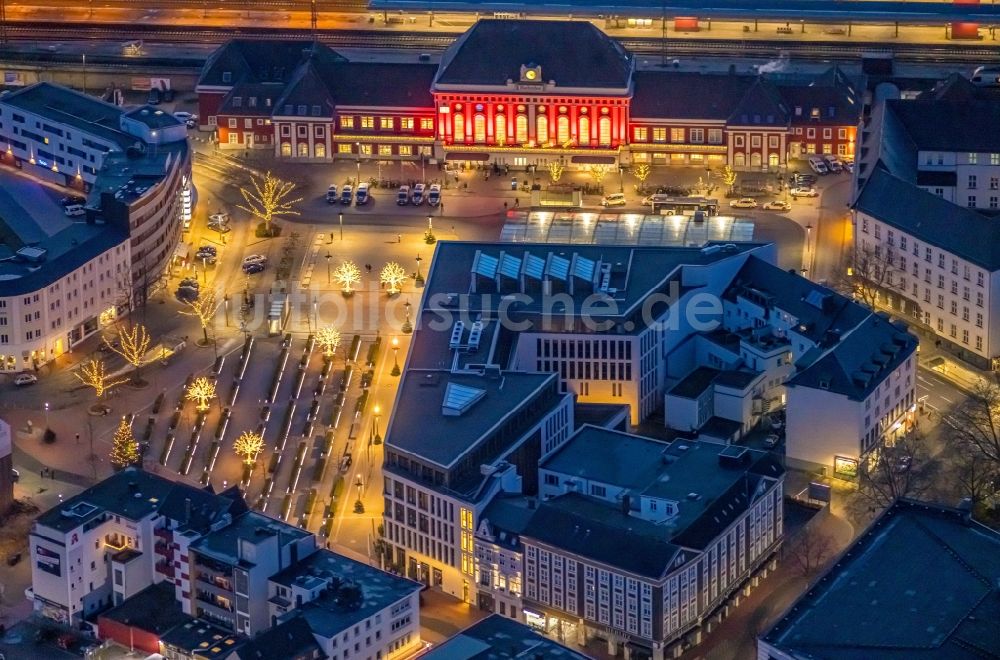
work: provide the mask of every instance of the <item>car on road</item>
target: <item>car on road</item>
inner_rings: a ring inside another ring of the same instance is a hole
[[[766,448],[773,448],[777,446],[780,442],[780,437],[775,434],[770,434],[764,439],[763,443]]]
[[[177,111],[173,113],[173,116],[182,122],[186,123],[190,120],[197,119],[197,116],[192,113],[184,111]]]
[[[810,156],[807,161],[810,168],[818,175],[824,175],[829,173],[829,169],[823,159],[818,156]]]
[[[844,168],[842,162],[837,157],[833,156],[826,156],[825,159],[826,164],[829,170],[834,173],[838,173],[842,172]]]
[[[440,184],[431,184],[428,191],[427,201],[430,206],[438,206],[441,201],[441,189]]]
[[[242,263],[244,266],[248,264],[257,263],[262,264],[266,264],[268,258],[263,255],[257,254],[252,254],[244,257]]]
[[[397,194],[397,205],[402,206],[409,204],[410,200],[410,189],[408,185],[403,185],[398,188]]]
[[[348,184],[343,186],[341,190],[340,201],[342,205],[350,205],[353,200],[353,189],[352,185]]]
[[[81,205],[85,204],[86,198],[82,196],[69,194],[61,198],[60,202],[64,207],[72,205]]]
[[[755,209],[758,205],[757,201],[751,198],[739,198],[741,199],[733,200],[730,204],[731,208],[751,209]]]
[[[368,182],[361,182],[358,186],[355,196],[355,204],[358,206],[362,206],[368,203],[370,199],[370,186]]]
[[[217,263],[217,256],[212,254],[206,253],[200,253],[195,256],[203,265],[203,266],[214,265]]]
[[[329,186],[325,196],[325,198],[328,204],[335,204],[339,200],[338,189],[337,185],[335,184]]]
[[[245,274],[250,275],[259,273],[265,270],[265,264],[261,263],[250,263],[242,265],[242,269]]]
[[[196,289],[200,288],[199,282],[194,278],[185,278],[180,281],[179,286],[192,288]]]
[[[203,253],[211,255],[216,256],[218,251],[216,247],[208,245],[204,245],[199,247],[196,254],[200,255]]]
[[[790,196],[794,198],[805,197],[817,197],[818,193],[815,188],[809,187],[798,187],[792,188],[789,192]]]
[[[799,173],[794,173],[790,178],[789,183],[794,187],[798,186],[799,187],[814,185],[817,181],[816,175]]]
[[[425,185],[422,183],[418,183],[414,185],[412,193],[412,201],[413,205],[419,206],[424,202],[425,198]]]
[[[602,206],[607,207],[625,206],[627,202],[625,195],[622,193],[612,193],[604,196],[602,199]]]
[[[787,201],[781,200],[774,200],[764,204],[762,208],[765,210],[780,211],[787,211],[791,210],[791,205]]]
[[[18,387],[30,385],[37,383],[38,379],[36,375],[28,373],[21,373],[16,376],[14,380],[14,385]]]
[[[226,233],[230,231],[229,222],[230,219],[228,213],[218,212],[219,213],[214,213],[209,216],[208,224],[208,228],[219,233]]]

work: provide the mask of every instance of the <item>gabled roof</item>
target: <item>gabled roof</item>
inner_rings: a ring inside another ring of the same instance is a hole
[[[279,97],[284,93],[285,87],[284,83],[269,82],[265,83],[238,83],[227,93],[219,107],[218,114],[223,115],[231,114],[233,115],[271,117]]]
[[[957,91],[953,94],[942,94],[942,99],[908,100],[895,99],[886,101],[887,112],[895,114],[919,150],[950,152],[1000,152],[1000,130],[984,130],[984,127],[1000,127],[1000,97],[988,98],[976,96],[970,99],[966,93]]]
[[[782,127],[787,126],[789,119],[789,112],[776,88],[761,77],[756,80],[746,92],[727,119],[728,124],[743,126],[757,126]]]
[[[311,61],[307,61],[298,67],[281,96],[275,104],[273,116],[299,116],[328,118],[332,116],[334,101],[316,64]]]
[[[701,119],[725,120],[732,114],[739,101],[754,83],[754,77],[734,74],[723,75],[689,72],[666,71],[636,71],[633,76],[634,90],[629,114],[634,118]]]
[[[265,82],[287,82],[298,65],[310,54],[330,62],[347,61],[326,46],[310,40],[253,40],[233,39],[214,51],[203,67],[197,85],[202,86],[219,86],[226,87],[242,82],[260,83]],[[227,83],[224,73],[230,73]]]
[[[243,660],[268,660],[279,658],[323,657],[323,652],[313,635],[308,624],[302,616],[294,616],[261,633],[235,650],[231,657]]]
[[[389,63],[351,62],[323,69],[324,80],[337,106],[361,106],[412,107],[432,109],[434,105],[431,89],[437,69],[437,64],[419,63]]]
[[[537,65],[541,67],[541,81],[555,81],[556,87],[629,89],[633,58],[619,43],[587,21],[505,20],[484,19],[479,21],[450,46],[444,55],[435,85],[505,85],[508,80],[519,81],[522,65]]]
[[[879,221],[898,228],[921,241],[929,243],[981,267],[990,272],[1000,270],[1000,221],[968,208],[950,202],[897,177],[880,167],[876,167],[871,173],[854,203],[855,209]]]
[[[840,68],[835,66],[821,74],[805,76],[797,74],[785,75],[776,75],[768,78],[775,84],[789,111],[792,123],[806,123],[815,122],[855,125],[860,117],[862,102],[854,86]],[[810,113],[815,107],[819,112],[819,117],[814,120]],[[795,115],[795,108],[801,108],[801,114]]]

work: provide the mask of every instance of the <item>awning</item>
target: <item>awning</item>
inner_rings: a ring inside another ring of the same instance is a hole
[[[185,260],[189,257],[190,251],[190,246],[184,242],[180,242],[176,247],[174,253],[174,258],[177,259]]]
[[[617,159],[613,156],[580,155],[575,155],[571,157],[571,163],[578,164],[609,165],[614,165]]]
[[[476,152],[452,152],[446,154],[446,161],[452,162],[459,161],[484,162],[488,161],[490,157],[488,153]]]

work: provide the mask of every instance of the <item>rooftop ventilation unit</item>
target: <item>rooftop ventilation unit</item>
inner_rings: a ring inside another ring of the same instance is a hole
[[[457,321],[454,326],[451,335],[449,343],[449,348],[454,349],[458,349],[461,345],[461,341],[464,330],[464,322],[460,321]]]
[[[472,325],[468,342],[468,346],[470,350],[477,350],[479,346],[483,329],[483,323],[480,321],[476,321]]]

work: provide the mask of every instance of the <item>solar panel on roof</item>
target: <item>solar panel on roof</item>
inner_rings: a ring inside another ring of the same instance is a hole
[[[555,278],[561,280],[566,280],[568,276],[570,263],[567,259],[551,254],[549,268],[549,274]]]
[[[536,255],[526,254],[525,275],[537,280],[541,280],[544,273],[545,261]]]
[[[497,258],[490,255],[478,251],[473,266],[473,272],[486,278],[492,279],[495,278],[499,262]]]
[[[455,383],[449,382],[446,387],[442,409],[443,414],[451,416],[463,415],[473,405],[485,396],[486,392],[485,390]]]

